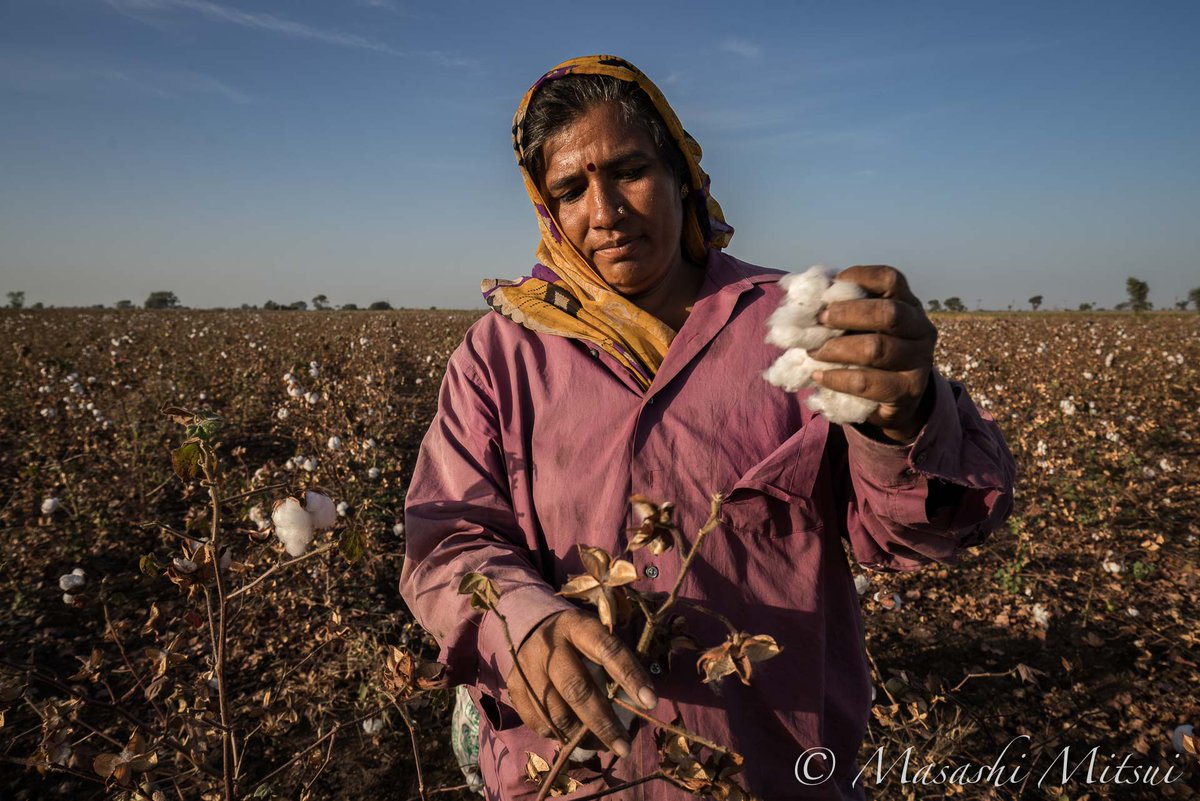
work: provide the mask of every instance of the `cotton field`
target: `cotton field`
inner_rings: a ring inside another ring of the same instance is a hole
[[[160,410],[165,406],[219,416],[221,572],[248,590],[231,601],[224,679],[232,716],[248,724],[235,746],[242,785],[266,798],[420,798],[407,720],[381,689],[380,672],[390,645],[437,657],[436,645],[411,622],[396,592],[403,546],[403,498],[421,438],[432,416],[445,361],[480,312],[53,311],[0,313],[6,357],[0,363],[0,525],[4,533],[0,569],[0,798],[135,797],[219,797],[220,732],[205,601],[214,569],[200,546],[214,535],[213,504],[204,481],[180,479],[172,460],[188,433]],[[907,574],[855,573],[873,666],[875,702],[863,760],[881,746],[915,748],[925,760],[983,758],[1021,734],[1049,755],[1069,745],[1177,768],[1195,757],[1178,749],[1180,727],[1200,725],[1200,314],[934,315],[940,334],[935,364],[1000,423],[1018,464],[1017,504],[1009,525],[955,566]],[[451,711],[437,699],[411,712],[425,789],[442,788],[438,798],[467,798],[447,741]],[[1078,786],[1063,794],[1035,777],[1023,786],[964,785],[955,792],[966,798],[1082,798]],[[1147,788],[1095,786],[1090,798],[1196,798],[1195,781]],[[906,799],[906,790],[891,782],[872,792],[874,799]]]

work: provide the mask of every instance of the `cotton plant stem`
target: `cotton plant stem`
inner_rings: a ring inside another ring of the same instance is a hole
[[[548,773],[543,779],[535,801],[543,801],[547,797],[557,778],[572,754],[590,732],[585,725],[560,749]]]
[[[236,801],[235,770],[235,746],[229,711],[229,694],[225,675],[228,641],[228,612],[223,579],[221,574],[219,545],[221,514],[220,481],[218,461],[215,452],[204,446],[204,471],[212,506],[211,536],[208,546],[213,566],[217,596],[217,621],[215,667],[221,728],[224,801]]]
[[[719,514],[725,497],[720,493],[712,495],[710,515],[698,532],[696,539],[683,561],[674,585],[668,596],[659,607],[641,634],[636,652],[641,656],[645,656],[657,625],[665,618],[666,613],[677,599],[678,593],[687,574],[698,553],[704,538],[716,528],[720,521]]]
[[[424,781],[418,741],[411,717],[405,704],[399,702],[393,698],[393,703],[397,708],[408,731],[411,742],[418,785],[418,793],[421,801],[427,801],[427,796]]]
[[[645,711],[616,697],[612,698],[613,703],[648,721],[666,730],[707,747],[712,750],[722,754],[732,753],[730,749],[719,745],[701,736],[683,728],[657,718]]]
[[[665,778],[665,774],[659,770],[645,776],[583,796],[571,796],[569,801],[590,801],[604,797],[656,779],[661,779]]]
[[[228,503],[246,498],[258,494],[270,492],[280,489],[285,489],[288,485],[285,483],[278,483],[250,490],[220,499],[222,503]]]
[[[741,631],[725,616],[700,604],[685,599],[682,603],[686,604],[689,608],[718,620],[727,627],[732,634],[737,634]]]
[[[228,594],[225,600],[231,601],[245,594],[251,589],[269,577],[277,571],[289,568],[301,562],[329,551],[338,546],[338,542],[333,542],[310,551],[298,557],[278,563],[267,570],[249,583]]]
[[[379,715],[385,707],[378,707],[351,720],[335,724],[331,730],[318,738],[312,743],[256,782],[248,791],[252,796],[254,791],[285,770],[290,767],[313,750],[345,728],[355,726],[367,719]]]

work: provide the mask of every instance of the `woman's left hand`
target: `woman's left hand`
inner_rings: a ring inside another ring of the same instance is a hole
[[[879,428],[890,440],[909,441],[921,430],[929,416],[933,400],[932,392],[927,392],[938,332],[926,315],[921,303],[911,292],[903,274],[889,265],[851,266],[837,275],[836,280],[856,282],[869,293],[869,298],[831,303],[818,316],[819,322],[831,328],[845,329],[847,333],[831,340],[809,354],[815,359],[828,362],[861,365],[862,369],[829,369],[813,373],[813,380],[822,387],[878,401],[881,406],[866,422]]]

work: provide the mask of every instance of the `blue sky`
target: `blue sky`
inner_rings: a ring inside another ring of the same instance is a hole
[[[957,297],[997,309],[1041,293],[1047,306],[1119,302],[1129,274],[1146,280],[1159,307],[1200,285],[1200,60],[1200,3],[1033,2],[557,3],[362,0],[0,0],[0,292],[24,290],[29,300],[61,305],[142,301],[151,290],[170,289],[191,307],[308,299],[322,292],[335,304],[386,299],[398,306],[480,308],[479,278],[525,275],[532,263],[537,230],[513,160],[509,130],[516,101],[544,70],[570,56],[603,51],[627,57],[658,83],[702,146],[715,193],[737,233],[728,251],[745,260],[784,269],[886,262],[903,269],[920,298]]]

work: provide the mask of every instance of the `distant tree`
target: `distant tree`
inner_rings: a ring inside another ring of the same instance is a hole
[[[391,310],[393,308],[389,302],[385,301],[376,301],[370,304],[369,309],[374,311],[383,310]]]
[[[1147,283],[1131,276],[1127,278],[1126,287],[1127,294],[1129,295],[1129,306],[1135,313],[1145,311],[1153,308],[1153,304],[1147,301],[1149,288]]]
[[[1129,301],[1122,301],[1114,306],[1115,311],[1126,311],[1130,309],[1131,305]]]
[[[115,304],[115,308],[119,310],[131,310],[135,307],[132,301],[128,299],[121,299]]]
[[[353,303],[346,303],[339,308],[344,311],[355,311],[359,310],[358,306]]]
[[[940,312],[942,307],[940,301],[936,299],[933,299],[928,302],[927,306],[929,311],[934,312]]]
[[[320,294],[312,298],[312,304],[315,309],[320,310],[325,310],[329,308],[328,297],[324,294]]]
[[[270,299],[268,299],[263,305],[263,310],[274,311],[281,309],[282,307],[280,304]]]
[[[959,297],[953,296],[945,300],[943,304],[948,311],[955,312],[962,312],[966,311],[966,308]]]
[[[34,310],[40,310],[44,308],[44,304],[40,301],[33,303],[30,308]]]
[[[1180,311],[1186,311],[1190,301],[1186,300],[1175,300],[1175,308]]]
[[[302,311],[307,310],[307,303],[302,300],[291,303],[287,308],[291,310]]]
[[[24,308],[25,298],[25,291],[11,291],[7,293],[9,308],[17,310]]]
[[[1197,311],[1200,312],[1200,287],[1189,290],[1188,297],[1189,300]]]
[[[1043,301],[1043,295],[1036,295],[1029,298],[1029,302],[1033,310],[1036,312],[1041,305]]]
[[[1093,303],[1087,302],[1079,304],[1078,310],[1082,312],[1089,311],[1093,310]]]
[[[144,308],[149,309],[167,309],[178,308],[180,304],[178,299],[174,292],[166,291],[156,291],[151,292],[144,304]]]

